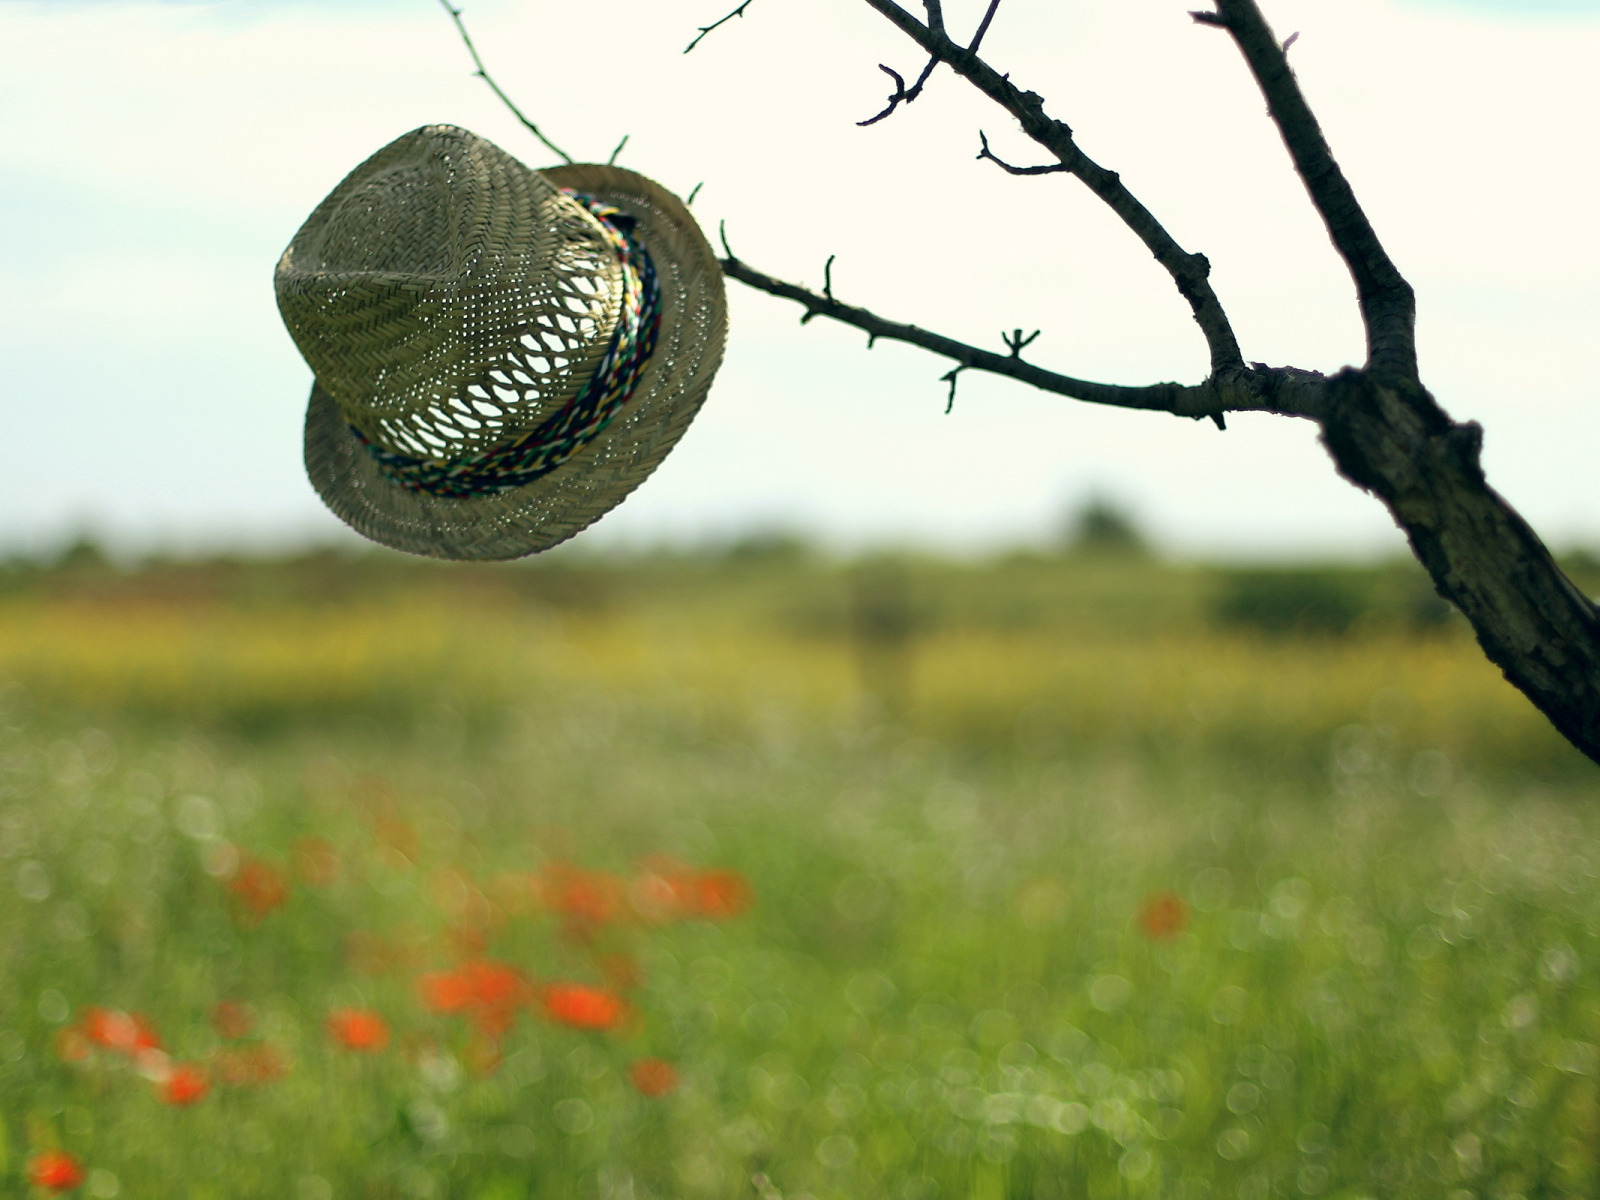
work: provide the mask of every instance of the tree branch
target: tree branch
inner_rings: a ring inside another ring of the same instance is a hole
[[[1564,575],[1534,531],[1486,481],[1478,459],[1483,430],[1475,423],[1455,424],[1417,381],[1383,382],[1375,372],[1347,370],[1328,380],[1328,413],[1322,437],[1342,476],[1383,500],[1441,593],[1468,618],[1487,657],[1585,754],[1600,763],[1600,618],[1593,603]]]
[[[699,27],[697,35],[685,49],[683,53],[687,54],[695,48],[708,34],[735,17],[742,17],[745,11],[754,0],[745,0],[738,7],[713,23],[704,27]]]
[[[453,7],[448,0],[440,0],[441,4],[450,15],[476,67],[475,75],[482,79],[517,118],[542,144],[564,162],[570,164],[575,161],[547,138],[522,112],[487,72],[462,19],[462,10]]]
[[[975,369],[1010,378],[1047,392],[1087,402],[1123,408],[1165,412],[1194,419],[1219,417],[1224,412],[1255,411],[1313,419],[1323,416],[1325,379],[1320,374],[1295,368],[1269,368],[1260,363],[1215,375],[1192,387],[1170,382],[1141,386],[1126,386],[1082,380],[1042,368],[1021,358],[1021,349],[1038,336],[1002,335],[1009,353],[992,352],[912,325],[889,320],[863,308],[842,303],[831,296],[831,272],[828,289],[822,294],[763,273],[734,256],[723,238],[727,257],[720,260],[724,274],[749,286],[804,306],[803,323],[822,316],[868,333],[870,343],[882,338],[911,344],[959,363],[961,369]]]
[[[1367,368],[1386,378],[1415,377],[1417,368],[1414,333],[1415,293],[1388,256],[1335,159],[1286,59],[1292,37],[1280,45],[1254,0],[1215,0],[1217,12],[1192,14],[1197,20],[1226,29],[1235,41],[1267,102],[1268,109],[1337,251],[1354,277],[1367,337]]]
[[[865,0],[938,61],[943,62],[1014,116],[1028,136],[1054,155],[1065,171],[1077,177],[1128,226],[1172,277],[1207,341],[1213,375],[1243,368],[1243,358],[1227,317],[1208,281],[1210,265],[1203,255],[1187,253],[1122,183],[1118,175],[1090,160],[1075,144],[1070,127],[1044,113],[1043,101],[1036,93],[1023,91],[979,58],[976,52],[927,27],[892,0]]]

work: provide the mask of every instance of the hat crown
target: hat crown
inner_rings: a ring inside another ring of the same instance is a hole
[[[450,210],[440,181],[424,162],[398,162],[382,174],[356,180],[345,191],[339,204],[330,208],[315,235],[297,240],[295,266],[304,271],[350,274],[399,269],[411,274],[447,279],[460,268],[454,251],[458,239],[449,228]],[[396,254],[403,247],[403,262]]]
[[[346,421],[374,446],[395,454],[445,462],[511,444],[566,405],[595,371],[619,318],[623,290],[619,260],[603,228],[585,207],[492,143],[454,126],[427,126],[404,135],[361,164],[311,214],[279,261],[275,282],[280,310],[296,344]]]

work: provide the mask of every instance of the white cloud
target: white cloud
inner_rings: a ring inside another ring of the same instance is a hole
[[[299,472],[298,421],[309,376],[275,319],[269,277],[276,255],[313,204],[364,156],[407,129],[436,120],[465,124],[539,164],[539,148],[483,87],[436,4],[328,7],[0,2],[0,291],[1,547],[91,520],[143,543],[333,529]],[[581,157],[602,157],[629,132],[624,162],[683,192],[705,180],[696,208],[709,230],[725,217],[735,250],[768,271],[817,283],[831,253],[839,294],[897,317],[996,346],[1001,328],[1043,328],[1033,356],[1069,373],[1127,382],[1200,377],[1205,351],[1182,303],[1143,249],[1070,179],[1012,179],[973,159],[981,127],[1005,156],[1038,161],[1007,118],[942,70],[916,105],[867,130],[853,124],[881,107],[888,85],[876,62],[916,70],[915,49],[856,0],[796,5],[760,1],[686,57],[679,52],[717,4],[616,0],[599,21],[590,6],[481,1],[466,14],[492,71],[553,138]],[[1453,414],[1483,420],[1492,480],[1555,540],[1600,539],[1595,473],[1600,252],[1589,221],[1598,178],[1587,144],[1600,25],[1510,22],[1381,0],[1267,0],[1279,33],[1300,32],[1291,57],[1334,147],[1394,257],[1418,287],[1424,375]],[[1157,416],[1099,411],[968,373],[946,418],[940,360],[796,321],[793,307],[739,290],[729,360],[705,413],[653,481],[595,530],[599,539],[735,528],[755,514],[860,541],[905,536],[963,546],[1045,530],[1071,498],[1101,486],[1132,500],[1176,546],[1234,550],[1399,545],[1380,507],[1336,478],[1308,425],[1236,419],[1228,432]],[[1189,22],[1182,0],[1007,0],[985,46],[994,64],[1043,94],[1090,154],[1117,171],[1187,247],[1207,253],[1249,358],[1333,370],[1363,352],[1352,292],[1227,37]],[[949,3],[954,24],[981,6]]]

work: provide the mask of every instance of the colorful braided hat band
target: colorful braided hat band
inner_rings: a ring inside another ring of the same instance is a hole
[[[409,490],[458,499],[520,488],[561,466],[602,431],[631,396],[654,349],[660,328],[661,298],[655,269],[649,253],[633,235],[634,221],[614,207],[565,187],[561,191],[583,204],[602,226],[620,261],[623,292],[620,316],[605,353],[585,386],[564,406],[527,435],[484,453],[459,459],[422,459],[394,452],[369,440],[353,424],[350,428],[389,479]]]

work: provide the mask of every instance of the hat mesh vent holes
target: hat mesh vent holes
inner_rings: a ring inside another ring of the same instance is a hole
[[[532,294],[505,286],[462,303],[459,341],[467,344],[487,336],[504,338],[506,329],[522,329],[479,377],[451,390],[408,399],[405,412],[391,410],[377,418],[374,441],[393,451],[426,459],[480,454],[523,436],[573,399],[581,389],[601,352],[617,305],[616,266],[607,247],[599,241],[585,216],[557,222],[558,246],[539,287]]]

